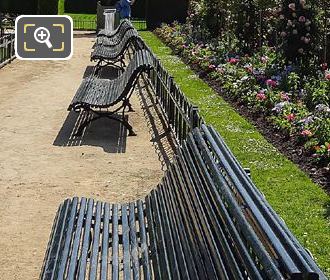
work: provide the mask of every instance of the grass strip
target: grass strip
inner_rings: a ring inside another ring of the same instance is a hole
[[[318,264],[329,277],[330,271],[330,198],[318,185],[314,184],[304,172],[300,170],[298,166],[291,162],[263,137],[253,125],[238,113],[201,79],[178,57],[172,54],[171,49],[164,44],[154,33],[146,31],[140,31],[141,36],[161,61],[191,102],[199,107],[201,115],[207,123],[213,125],[222,136],[242,165],[251,169],[253,181],[264,194],[271,205],[282,218],[304,247],[311,251]]]

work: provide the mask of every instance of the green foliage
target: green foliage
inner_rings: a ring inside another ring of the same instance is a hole
[[[38,0],[38,14],[43,15],[57,15],[58,13],[58,0]]]
[[[319,38],[316,21],[316,13],[311,0],[284,0],[278,11],[278,15],[280,19],[279,26],[280,35],[282,39],[281,48],[288,62],[299,63],[305,74],[310,67],[310,61],[315,59],[315,57],[318,52],[317,46]],[[315,72],[315,68],[310,70]]]
[[[38,6],[38,0],[31,0],[27,1],[19,0],[0,0],[0,11],[5,13],[10,12],[8,13],[21,14],[37,14]]]
[[[96,9],[97,3],[96,5],[97,0],[65,0],[64,6],[65,12],[80,14],[78,13],[85,14],[92,14],[96,13]]]
[[[65,7],[64,9],[65,5],[65,0],[58,0],[58,13],[59,15],[63,15],[65,12]]]
[[[305,90],[306,88],[305,102],[308,108],[313,109],[319,104],[323,104],[329,106],[330,106],[330,81],[323,79],[318,78],[314,78],[309,81],[306,85]]]
[[[235,34],[239,41],[239,45],[241,50],[244,54],[250,54],[256,49],[258,42],[258,29],[257,31],[258,13],[257,8],[253,0],[243,0],[238,3],[236,10],[234,14],[235,18]]]

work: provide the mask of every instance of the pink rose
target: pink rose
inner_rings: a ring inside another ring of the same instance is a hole
[[[287,120],[291,122],[292,121],[294,120],[296,116],[294,115],[296,114],[291,113],[287,115],[286,118]]]
[[[327,63],[323,63],[321,66],[321,68],[323,71],[327,70],[328,66]]]
[[[256,95],[256,99],[260,101],[265,101],[263,100],[267,99],[266,94],[265,96],[264,91],[259,91]]]
[[[326,72],[328,73],[325,73],[325,79],[330,81],[330,72]]]
[[[253,67],[251,66],[247,66],[246,69],[247,72],[252,73],[253,71]]]
[[[266,80],[266,85],[272,87],[276,87],[277,86],[277,82],[271,79],[267,79],[269,80]]]
[[[266,56],[262,56],[261,59],[262,63],[267,63],[268,61],[268,57]]]
[[[289,97],[287,93],[285,92],[281,92],[280,95],[281,100],[284,101],[289,101],[290,98]]]
[[[300,21],[298,22],[306,22],[306,18],[304,16],[300,16],[298,20]]]
[[[239,61],[240,60],[235,58],[231,58],[227,61],[231,64],[237,64]]]
[[[302,136],[308,137],[312,136],[312,132],[311,131],[306,129],[307,130],[303,130],[301,133]]]

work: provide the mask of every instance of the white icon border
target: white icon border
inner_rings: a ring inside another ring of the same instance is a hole
[[[15,20],[15,56],[20,60],[34,60],[39,61],[46,60],[50,61],[55,60],[68,60],[72,58],[73,54],[73,21],[71,17],[67,15],[19,15]],[[17,23],[21,18],[25,18],[26,17],[33,18],[33,17],[37,18],[42,17],[50,17],[54,18],[55,17],[62,18],[66,18],[70,21],[72,33],[71,31],[71,51],[69,55],[67,57],[63,58],[24,58],[19,55],[17,51]]]

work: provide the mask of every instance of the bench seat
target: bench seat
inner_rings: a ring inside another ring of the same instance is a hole
[[[105,203],[84,198],[75,198],[66,200],[60,207],[54,225],[54,229],[49,246],[49,250],[45,261],[47,265],[43,274],[42,279],[86,279],[118,279],[121,273],[124,279],[129,279],[132,273],[135,280],[141,273],[150,280],[151,278],[149,255],[147,240],[145,213],[145,204],[140,200],[134,203],[120,204],[113,204]]]
[[[235,190],[237,182],[228,175],[237,168],[225,170],[230,166],[236,166],[237,161],[226,158],[222,164],[219,160],[227,149],[221,138],[212,127],[201,126],[189,134],[159,184],[145,199],[130,203],[114,204],[99,202],[87,198],[67,200],[60,206],[54,223],[40,279],[203,279],[326,279],[311,257],[297,241],[282,222],[280,226],[270,220],[279,220],[269,205],[262,197],[261,193],[257,193],[258,202],[246,203],[250,195],[244,195],[242,190]],[[238,176],[250,180],[240,166]],[[262,207],[267,208],[269,213],[265,210],[262,217],[257,218]]]

